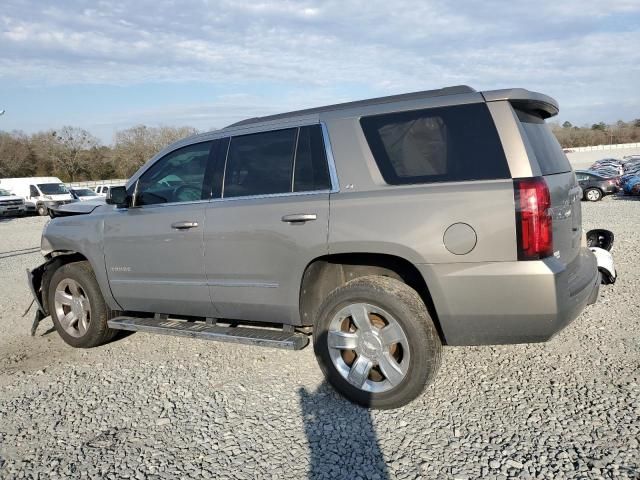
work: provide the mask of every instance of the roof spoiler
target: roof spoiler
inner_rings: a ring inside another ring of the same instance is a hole
[[[558,114],[559,108],[557,101],[551,97],[537,92],[533,92],[525,89],[517,88],[505,89],[481,92],[486,102],[503,101],[509,101],[514,107],[540,115],[544,119],[552,117]]]

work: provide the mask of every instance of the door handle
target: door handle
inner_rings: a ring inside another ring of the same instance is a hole
[[[171,225],[172,230],[173,229],[180,230],[187,230],[189,229],[198,227],[198,222],[192,221],[182,221],[180,222],[176,222]]]
[[[291,215],[286,215],[282,217],[282,222],[293,223],[304,223],[308,221],[312,221],[317,219],[317,214],[289,214]]]

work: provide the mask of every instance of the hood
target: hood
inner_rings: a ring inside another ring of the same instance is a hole
[[[52,218],[66,216],[90,214],[98,207],[105,205],[104,201],[93,200],[93,201],[76,202],[56,207],[50,209],[50,214]]]
[[[15,195],[7,195],[9,196],[4,195],[0,195],[0,201],[13,200],[22,200],[22,197],[19,197]]]
[[[101,203],[105,203],[106,196],[95,195],[93,196],[89,196],[79,197],[78,200],[82,202],[93,201],[100,201]]]
[[[65,194],[61,194],[45,195],[43,196],[49,198],[52,200],[57,201],[73,199],[73,196],[69,193]]]

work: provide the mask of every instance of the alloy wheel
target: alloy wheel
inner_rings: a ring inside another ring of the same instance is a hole
[[[71,278],[68,278],[61,281],[56,287],[54,301],[54,306],[58,321],[67,334],[77,338],[82,337],[86,332],[91,320],[91,305],[86,293],[80,284]]]
[[[400,384],[406,376],[409,368],[410,354],[408,340],[404,331],[399,323],[391,314],[380,308],[367,303],[354,303],[343,308],[332,318],[328,331],[328,344],[330,357],[335,367],[343,378],[356,388],[369,392],[378,393],[390,390]]]

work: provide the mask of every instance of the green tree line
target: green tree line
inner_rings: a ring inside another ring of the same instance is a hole
[[[49,130],[28,135],[21,131],[5,132],[0,130],[0,177],[56,176],[67,182],[116,178],[127,178],[149,159],[167,145],[177,140],[198,133],[194,127],[151,127],[140,125],[116,132],[112,146],[102,145],[98,139],[86,130],[78,127],[65,126],[58,130]],[[551,127],[563,148],[607,144],[640,142],[640,118],[629,122],[619,121],[613,124],[599,123],[577,127],[567,121],[561,124],[551,122]]]

